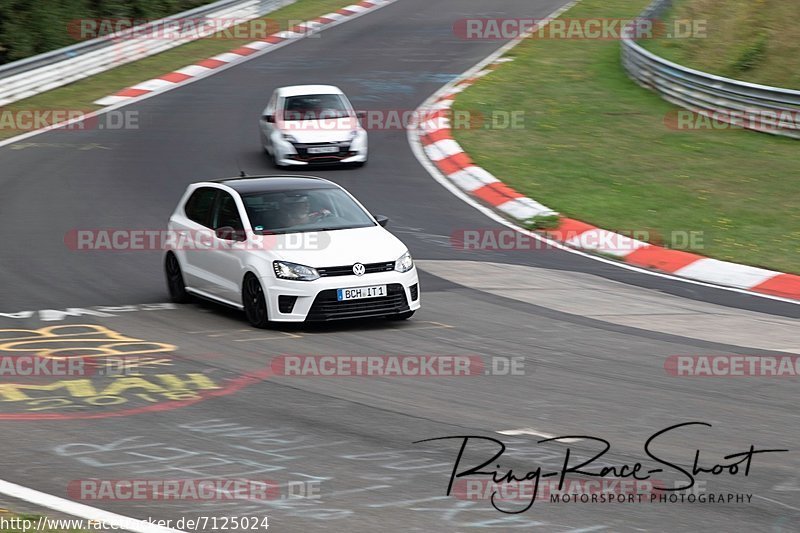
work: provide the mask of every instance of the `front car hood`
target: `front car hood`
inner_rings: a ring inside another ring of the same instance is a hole
[[[399,239],[380,226],[363,228],[290,234],[273,236],[275,245],[273,250],[269,252],[271,260],[282,260],[317,268],[352,265],[358,262],[366,264],[395,261],[405,253],[407,248]]]
[[[350,140],[351,136],[351,132],[357,130],[359,126],[357,119],[352,117],[344,117],[346,118],[333,119],[290,121],[282,121],[279,126],[281,132],[292,136],[300,143],[304,144],[330,142],[345,142]]]

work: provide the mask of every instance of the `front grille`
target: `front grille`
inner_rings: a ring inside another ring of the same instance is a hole
[[[348,140],[343,142],[317,143],[299,143],[293,144],[297,152],[296,160],[321,162],[325,160],[339,160],[343,158],[348,157],[353,154],[349,150],[350,144]],[[336,152],[320,154],[312,154],[307,151],[312,147],[328,147],[332,146],[339,148]]]
[[[278,306],[280,312],[286,314],[290,314],[292,311],[297,299],[297,296],[280,295],[278,298]]]
[[[411,301],[416,301],[418,298],[419,292],[418,288],[418,284],[413,284],[409,289]]]
[[[389,284],[387,288],[387,296],[382,297],[345,301],[337,301],[337,289],[322,290],[315,299],[307,316],[306,321],[322,321],[385,316],[404,312],[409,310],[408,304],[403,286],[399,284]]]
[[[348,265],[344,266],[326,267],[316,269],[320,276],[321,277],[327,277],[353,275],[353,265]],[[394,270],[395,262],[391,262],[375,263],[365,264],[365,274],[385,272],[389,272]]]

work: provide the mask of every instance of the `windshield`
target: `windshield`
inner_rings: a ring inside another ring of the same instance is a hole
[[[256,193],[243,196],[245,208],[255,234],[277,234],[348,229],[375,226],[374,220],[347,194],[338,188],[327,188],[290,191]]]
[[[284,112],[284,120],[290,121],[299,120],[313,120],[337,118],[344,118],[350,115],[348,107],[341,96],[337,94],[320,94],[318,95],[305,95],[288,97],[285,99]]]

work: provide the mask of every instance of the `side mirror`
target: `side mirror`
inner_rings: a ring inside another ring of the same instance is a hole
[[[217,238],[224,240],[239,242],[246,241],[246,235],[244,230],[235,230],[233,227],[227,226],[216,229],[215,234]]]
[[[378,224],[383,227],[386,227],[389,221],[389,218],[385,216],[381,215],[377,215],[374,217]]]
[[[365,111],[356,111],[356,117],[360,119],[365,119],[367,116],[367,112]]]
[[[269,123],[274,123],[275,121],[275,116],[271,114],[267,114],[262,116],[263,120]]]

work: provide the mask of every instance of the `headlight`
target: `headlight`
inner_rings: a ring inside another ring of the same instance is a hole
[[[356,130],[354,130],[350,132],[350,140],[351,140],[355,139],[358,135],[358,131]]]
[[[291,143],[298,143],[297,139],[293,136],[289,134],[283,134],[283,139]]]
[[[395,261],[395,270],[402,273],[407,272],[412,269],[414,265],[412,257],[408,251]]]
[[[282,279],[305,281],[312,281],[317,279],[320,277],[316,269],[306,266],[289,262],[281,261],[274,261],[273,266],[276,277]]]

